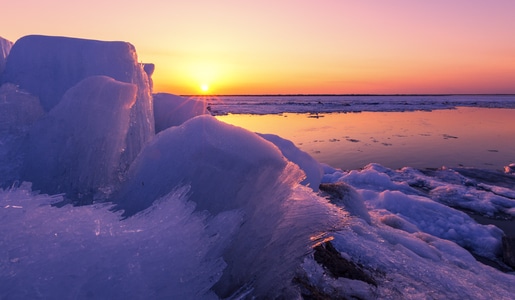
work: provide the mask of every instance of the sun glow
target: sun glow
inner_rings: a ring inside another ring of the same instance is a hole
[[[209,90],[209,85],[207,84],[201,84],[200,88],[202,93],[207,93]]]

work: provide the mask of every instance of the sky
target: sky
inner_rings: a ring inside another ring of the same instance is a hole
[[[258,1],[236,0],[190,0],[186,1],[152,0],[140,1],[122,0],[9,0],[2,3],[0,22],[0,36],[14,42],[22,36],[33,34],[74,37],[112,41],[128,41],[136,47],[139,61],[155,64],[154,91],[185,95],[205,93],[216,94],[397,94],[515,93],[515,0],[434,0],[430,1],[406,0],[373,1],[369,0],[262,0]]]

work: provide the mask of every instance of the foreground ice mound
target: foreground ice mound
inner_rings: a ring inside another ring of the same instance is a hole
[[[196,203],[199,210],[207,210],[212,213],[239,208],[248,200],[249,195],[259,194],[261,190],[269,187],[282,172],[288,163],[277,148],[257,135],[241,128],[226,124],[206,115],[191,119],[181,126],[170,128],[158,134],[142,151],[130,168],[128,178],[118,198],[119,207],[125,210],[125,215],[132,215],[150,206],[154,200],[170,192],[171,188],[181,185],[191,185],[192,189],[190,199]],[[298,171],[291,174],[294,179],[302,179],[303,173]]]
[[[0,77],[1,79],[1,74],[3,71],[5,67],[6,59],[12,47],[12,42],[1,37],[0,38]]]
[[[148,76],[143,67],[138,61],[136,51],[133,45],[125,42],[110,42],[61,37],[31,35],[20,38],[13,46],[9,54],[1,82],[14,84],[40,98],[42,107],[48,112],[60,102],[66,91],[88,77],[98,75],[103,75],[111,77],[118,81],[135,84],[137,88],[137,99],[130,112],[131,122],[128,135],[129,137],[124,154],[126,161],[132,161],[137,155],[145,142],[154,135],[154,123],[152,109],[152,99]]]
[[[277,147],[252,132],[218,121],[213,117],[206,115],[193,118],[180,126],[170,128],[158,134],[141,153],[131,166],[128,179],[117,198],[117,209],[123,209],[126,216],[131,216],[151,206],[156,199],[183,185],[192,186],[188,198],[196,204],[196,210],[217,216],[236,211],[243,215],[238,226],[224,252],[223,257],[228,265],[215,289],[220,296],[228,297],[241,288],[261,297],[283,294],[290,285],[295,271],[304,256],[311,252],[311,247],[328,230],[336,226],[335,208],[330,208],[326,201],[313,194],[311,190],[299,184],[304,175],[297,165],[287,161]]]
[[[153,102],[155,122],[155,127],[156,133],[160,132],[170,127],[180,125],[189,119],[199,115],[209,114],[206,102],[192,98],[194,97],[187,98],[165,93],[158,93],[153,96]]]
[[[59,104],[40,120],[34,124],[29,134],[24,148],[26,152],[22,174],[22,178],[32,182],[35,188],[51,194],[64,193],[78,203],[91,203],[91,198],[96,197],[101,199],[106,198],[117,185],[124,171],[122,157],[126,145],[130,119],[130,112],[136,100],[137,94],[137,87],[133,84],[121,82],[105,76],[93,76],[82,81],[72,88],[68,90]]]

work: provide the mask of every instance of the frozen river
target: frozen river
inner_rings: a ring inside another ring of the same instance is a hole
[[[455,109],[444,109],[429,111],[389,111],[350,113],[291,113],[258,115],[254,114],[231,114],[216,117],[221,120],[260,133],[273,133],[292,141],[299,147],[321,162],[343,169],[358,169],[373,161],[390,168],[400,168],[406,166],[417,168],[457,167],[461,166],[485,169],[501,169],[506,165],[515,162],[515,110],[503,108],[459,107]]]

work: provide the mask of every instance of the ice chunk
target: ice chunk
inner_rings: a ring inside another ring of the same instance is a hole
[[[300,265],[303,257],[311,251],[311,246],[324,236],[325,231],[335,226],[335,215],[342,216],[340,211],[328,205],[327,201],[315,195],[312,190],[298,184],[304,175],[297,165],[287,161],[277,147],[254,133],[219,121],[207,114],[190,119],[180,126],[168,128],[160,133],[144,149],[131,166],[128,179],[116,199],[118,209],[123,209],[128,217],[152,205],[155,200],[180,185],[191,185],[189,199],[196,203],[196,209],[216,216],[231,211],[242,212],[242,219],[237,231],[224,252],[224,259],[228,265],[215,289],[219,295],[225,298],[235,294],[238,289],[248,287],[256,295],[266,298],[276,295],[282,289],[290,285],[296,268]]]
[[[363,168],[363,170],[353,170],[344,174],[338,180],[346,182],[357,188],[362,188],[376,191],[391,190],[397,190],[411,194],[419,194],[418,191],[410,187],[406,182],[392,180],[391,175],[395,172],[376,163],[371,163]]]
[[[374,201],[373,205],[377,208],[387,209],[388,211],[401,217],[413,224],[423,232],[442,238],[453,241],[465,248],[470,250],[476,254],[494,260],[500,254],[502,231],[494,226],[487,226],[478,224],[470,217],[466,214],[436,202],[424,197],[403,194],[397,191],[385,191],[378,194]]]
[[[222,211],[241,207],[248,197],[271,185],[288,163],[277,148],[257,135],[246,130],[218,121],[213,117],[205,115],[191,119],[181,126],[170,128],[158,134],[144,149],[134,162],[129,171],[128,179],[118,199],[120,208],[124,209],[126,215],[131,215],[150,206],[154,200],[168,193],[170,188],[183,184],[190,184],[192,188],[191,200],[197,203],[198,209],[217,213]],[[293,176],[301,177],[303,173],[297,172]]]
[[[0,37],[0,78],[1,80],[1,75],[5,67],[6,60],[9,53],[12,47],[12,45],[13,43],[8,40],[4,39],[5,38]]]
[[[58,103],[66,91],[84,78],[95,75],[106,75],[119,81],[137,84],[139,89],[148,90],[148,79],[145,83],[146,74],[138,62],[135,49],[131,44],[124,42],[107,42],[72,38],[30,35],[20,38],[13,46],[7,62],[3,81],[16,84],[35,95],[40,97],[43,106],[47,112]]]
[[[466,168],[431,170],[425,170],[423,172],[410,168],[402,168],[401,170],[393,171],[388,171],[390,178],[397,182],[405,182],[421,191],[421,194],[450,207],[463,209],[474,213],[491,217],[498,215],[510,214],[510,209],[515,208],[515,192],[513,188],[515,185],[515,179],[510,175],[495,171]]]
[[[206,109],[207,105],[204,101],[198,100],[192,97],[187,98],[165,93],[159,93],[154,95],[153,102],[154,100],[154,105],[155,129],[157,133],[173,126],[179,126],[187,120],[199,115],[205,114],[209,114],[208,110]]]
[[[372,214],[379,214],[385,223],[403,230],[410,231],[416,228],[425,233],[441,238],[453,241],[474,253],[494,260],[499,253],[501,242],[502,231],[494,226],[486,226],[478,224],[466,214],[462,212],[438,202],[444,202],[439,198],[444,198],[455,207],[457,203],[468,202],[471,207],[486,207],[499,203],[505,207],[509,205],[508,201],[501,201],[502,197],[483,191],[471,190],[461,176],[456,179],[456,174],[451,178],[455,181],[463,182],[464,186],[429,178],[418,171],[408,168],[395,171],[376,164],[370,164],[362,170],[352,170],[338,179],[354,186],[363,197],[367,206]],[[408,183],[421,187],[422,192],[411,187]],[[403,221],[393,219],[389,214],[394,214]],[[451,195],[450,191],[457,195]],[[452,179],[447,176],[447,180]]]
[[[66,91],[87,77],[98,75],[110,76],[118,81],[135,84],[137,88],[137,99],[130,112],[131,121],[129,131],[130,138],[127,142],[125,154],[125,161],[132,161],[137,155],[145,142],[154,135],[154,124],[152,108],[152,97],[147,73],[143,70],[143,66],[138,62],[136,51],[133,45],[125,42],[109,42],[72,38],[31,35],[20,38],[13,46],[9,55],[1,82],[10,82],[40,98],[41,104],[47,112],[57,105]]]
[[[289,160],[297,164],[306,174],[306,178],[301,183],[310,187],[315,191],[318,191],[321,181],[323,173],[322,166],[312,157],[307,153],[301,150],[297,147],[290,141],[282,138],[276,135],[270,134],[261,134],[259,135],[276,145],[281,151],[284,156]]]
[[[127,143],[131,108],[136,100],[137,88],[134,84],[120,82],[106,76],[92,76],[82,81],[72,88],[63,96],[63,100],[44,117],[34,124],[29,134],[25,148],[27,153],[23,169],[23,179],[33,182],[35,188],[40,189],[47,193],[65,193],[74,200],[80,203],[89,203],[93,196],[103,197],[109,194],[109,190],[115,187],[123,170],[122,154]]]

